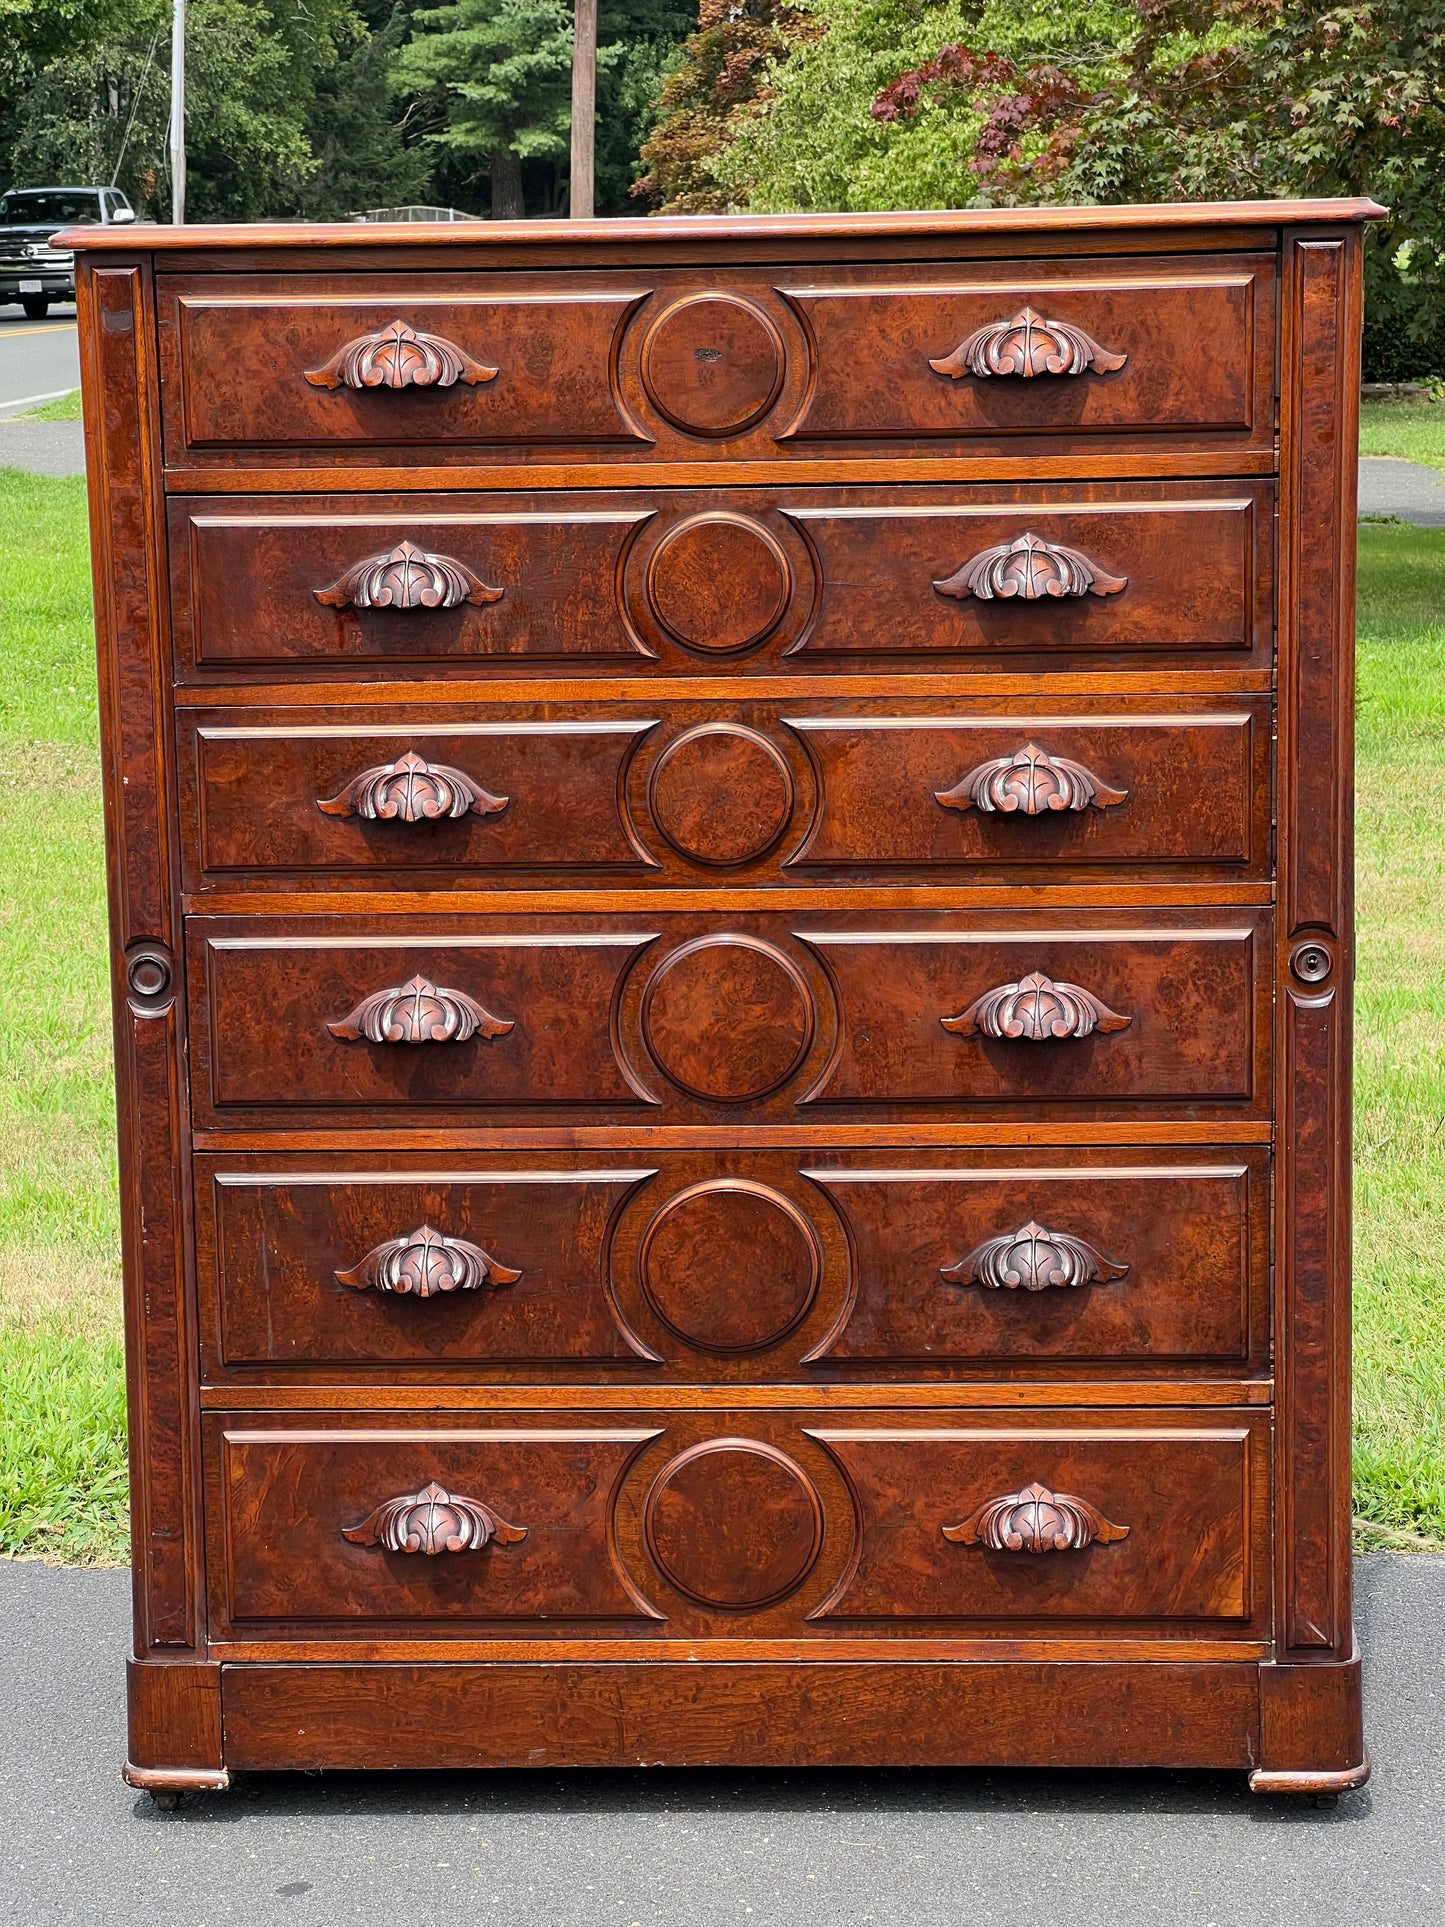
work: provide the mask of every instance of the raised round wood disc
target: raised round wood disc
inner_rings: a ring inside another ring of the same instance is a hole
[[[730,1103],[758,1097],[780,1085],[801,1063],[812,1035],[812,1003],[805,981],[787,958],[771,947],[748,937],[700,938],[663,960],[644,997],[641,1025],[658,1066],[680,1087],[701,1097]]]
[[[782,339],[768,316],[753,304],[729,295],[703,294],[678,302],[661,316],[647,335],[642,352],[642,378],[653,404],[675,426],[699,436],[720,437],[742,432],[762,417],[776,400],[783,377],[784,353]]]
[[[739,516],[719,513],[700,516],[681,524],[664,538],[651,558],[647,579],[648,599],[655,617],[672,636],[690,648],[717,653],[733,652],[761,643],[781,619],[790,592],[791,576],[784,553],[763,525]]]
[[[661,1472],[648,1497],[645,1522],[649,1547],[661,1572],[679,1590],[702,1603],[726,1609],[758,1608],[794,1592],[812,1567],[822,1543],[823,1516],[817,1491],[803,1469],[776,1448],[749,1439],[707,1441],[679,1455]]]
[[[662,832],[681,853],[709,866],[736,865],[760,856],[776,842],[786,826],[793,808],[793,783],[786,763],[776,748],[755,732],[727,724],[705,724],[684,734],[665,749],[652,775],[650,800],[652,815]]]
[[[638,1259],[643,1290],[656,1315],[677,1335],[701,1350],[720,1353],[750,1352],[777,1342],[796,1326],[812,1304],[820,1277],[821,1255],[816,1236],[800,1211],[784,1196],[752,1181],[718,1178],[684,1190],[662,1207],[644,1235]]]

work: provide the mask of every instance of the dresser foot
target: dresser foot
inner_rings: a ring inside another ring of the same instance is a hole
[[[1368,1781],[1373,1767],[1367,1750],[1361,1762],[1353,1767],[1340,1770],[1301,1769],[1297,1770],[1258,1768],[1249,1774],[1249,1789],[1260,1794],[1301,1794],[1313,1796],[1314,1804],[1319,1807],[1334,1806],[1340,1794],[1360,1788]]]
[[[224,1791],[230,1786],[230,1776],[225,1768],[159,1768],[139,1767],[128,1761],[123,1768],[123,1778],[127,1784],[150,1795],[156,1807],[162,1810],[175,1809],[182,1793],[197,1791]]]

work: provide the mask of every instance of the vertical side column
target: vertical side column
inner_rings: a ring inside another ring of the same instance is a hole
[[[1278,1119],[1275,1303],[1278,1369],[1276,1666],[1262,1668],[1263,1768],[1347,1772],[1363,1760],[1351,1618],[1350,1525],[1351,998],[1353,971],[1353,727],[1357,437],[1361,287],[1360,231],[1286,231],[1283,250],[1277,848],[1279,899],[1276,975]]]
[[[135,1660],[131,1665],[130,1757],[147,1785],[146,1767],[180,1769],[184,1784],[216,1782],[220,1760],[218,1668],[205,1664],[193,1299],[188,1264],[188,1117],[175,846],[169,807],[172,742],[152,279],[147,262],[82,268],[78,286],[104,768],[129,1403]]]

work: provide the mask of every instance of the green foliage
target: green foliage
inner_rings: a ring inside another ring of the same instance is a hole
[[[825,35],[794,47],[769,75],[754,112],[734,128],[713,166],[733,202],[759,208],[876,208],[1373,194],[1391,209],[1367,240],[1366,376],[1389,380],[1445,371],[1445,11],[1437,0],[1363,0],[1327,9],[1288,0],[1070,0],[1068,4],[926,4],[924,0],[809,0]]]
[[[942,47],[961,42],[1021,58],[1073,59],[1091,74],[1133,28],[1134,11],[1127,1],[1057,5],[1045,0],[991,0],[982,6],[951,0],[808,0],[822,36],[799,43],[767,76],[763,104],[758,112],[734,124],[731,143],[715,164],[733,204],[771,211],[967,206],[981,199],[979,184],[968,165],[987,116],[978,102],[960,91],[925,99],[917,113],[890,122],[873,118],[873,101],[902,74],[934,58]]]
[[[569,148],[573,8],[570,0],[454,0],[453,4],[413,15],[413,37],[393,63],[397,88],[416,102],[427,146],[451,162],[468,191],[489,179],[493,216],[520,217],[529,205],[542,212],[563,212]],[[596,203],[600,213],[624,208],[640,145],[654,118],[653,102],[691,13],[675,0],[612,0],[598,9]]]
[[[1418,403],[1368,402],[1363,405],[1361,415],[1360,450],[1363,455],[1397,457],[1445,470],[1445,402],[1426,401]]]

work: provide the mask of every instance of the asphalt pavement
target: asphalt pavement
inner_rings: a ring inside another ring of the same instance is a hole
[[[1242,1774],[1082,1772],[850,1771],[240,1775],[226,1794],[188,1796],[167,1814],[122,1784],[123,1666],[129,1623],[125,1574],[0,1562],[0,1920],[22,1927],[567,1927],[1153,1927],[1420,1927],[1445,1915],[1445,1556],[1370,1555],[1357,1562],[1357,1618],[1365,1653],[1367,1729],[1376,1767],[1370,1786],[1330,1807],[1250,1794]]]
[[[69,305],[54,309],[44,320],[31,321],[15,306],[0,306],[0,415],[14,413],[69,392],[80,386],[79,363],[74,307]]]

